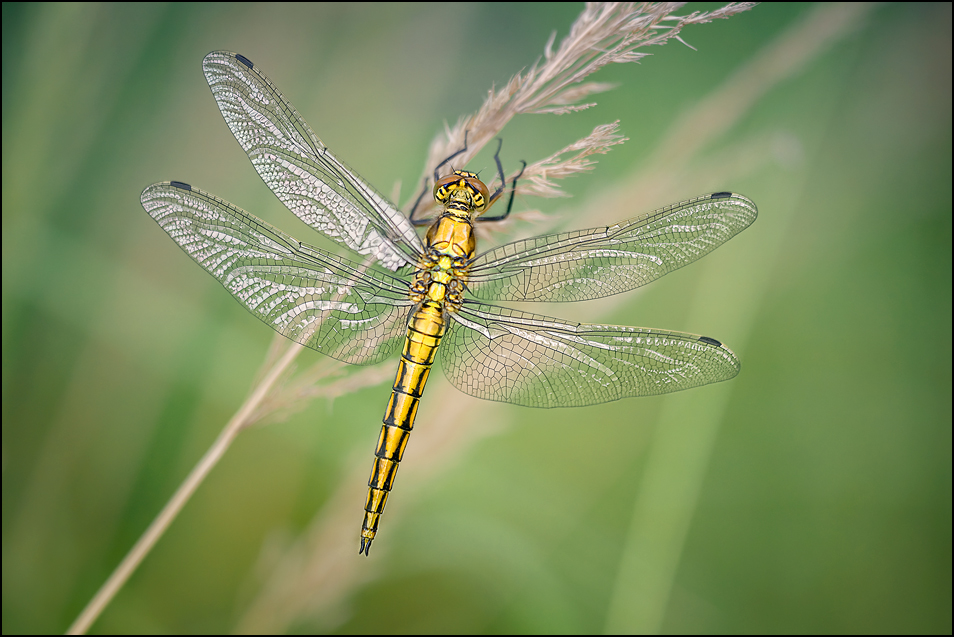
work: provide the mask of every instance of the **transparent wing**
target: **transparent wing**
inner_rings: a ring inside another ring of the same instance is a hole
[[[296,110],[264,74],[245,57],[228,52],[218,51],[208,54],[203,61],[204,73],[226,123],[266,184],[291,211],[306,223],[327,236],[359,254],[373,256],[386,268],[393,271],[408,263],[415,263],[422,250],[421,241],[405,215],[372,188],[327,149]]]
[[[454,319],[439,348],[443,370],[452,384],[465,393],[479,398],[535,407],[561,407],[590,405],[630,397],[667,393],[731,379],[739,373],[740,363],[734,354],[717,340],[689,334],[634,327],[580,324],[479,303],[466,303],[460,312],[449,315]]]
[[[229,203],[181,182],[165,182],[146,187],[141,197],[143,207],[186,253],[211,274],[250,312],[284,336],[341,361],[358,364],[380,362],[398,351],[406,333],[406,319],[412,304],[408,297],[408,283],[380,271],[374,271],[304,244]]]
[[[609,296],[641,286],[704,256],[749,226],[757,216],[756,205],[742,195],[724,192],[699,197],[663,208],[649,214],[611,226],[537,237],[504,245],[479,255],[470,266],[467,296],[490,301],[579,301]]]

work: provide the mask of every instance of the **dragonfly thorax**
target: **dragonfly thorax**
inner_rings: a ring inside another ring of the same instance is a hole
[[[410,293],[411,299],[416,302],[428,300],[452,312],[459,308],[463,300],[464,283],[466,282],[468,268],[476,250],[476,239],[472,222],[469,216],[460,217],[447,210],[430,227],[426,235],[425,253],[421,257]]]
[[[467,262],[473,257],[476,250],[476,238],[472,221],[469,215],[465,216],[458,215],[449,210],[437,219],[429,228],[425,237],[426,251],[430,258],[436,259],[441,255],[446,255],[454,259],[462,259]]]

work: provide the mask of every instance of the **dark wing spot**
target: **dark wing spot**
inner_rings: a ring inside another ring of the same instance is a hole
[[[254,65],[249,59],[240,54],[236,54],[235,56],[238,61],[245,65],[250,69],[252,69]]]
[[[173,187],[188,191],[191,191],[192,189],[191,185],[183,182],[175,181],[171,181],[170,184]]]
[[[711,194],[710,197],[712,199],[718,199],[727,198],[731,197],[733,193],[723,191],[725,192],[720,192]]]
[[[702,336],[698,339],[703,342],[717,347],[721,347],[722,343],[715,339],[706,336]]]

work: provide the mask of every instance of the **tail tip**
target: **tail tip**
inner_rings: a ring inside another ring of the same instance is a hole
[[[369,550],[373,539],[362,537],[360,546],[359,551],[359,555],[363,553],[365,556],[369,556]]]

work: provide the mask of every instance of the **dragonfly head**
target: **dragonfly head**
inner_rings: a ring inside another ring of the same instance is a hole
[[[478,177],[476,173],[456,169],[452,174],[442,178],[435,183],[434,194],[436,201],[451,210],[458,210],[480,214],[487,209],[489,198],[489,192],[487,187]]]

